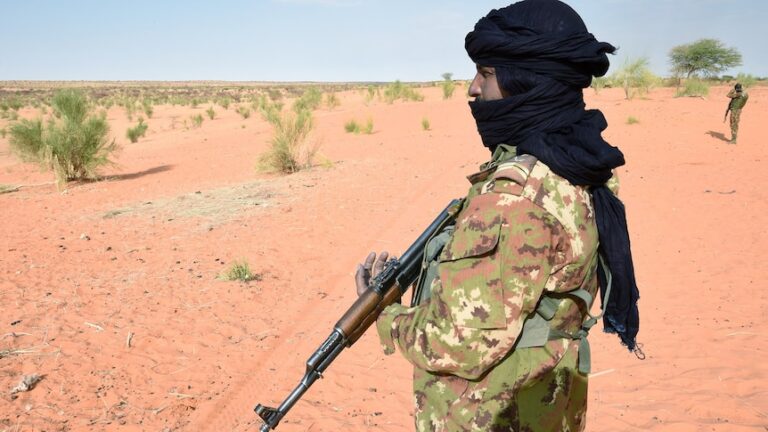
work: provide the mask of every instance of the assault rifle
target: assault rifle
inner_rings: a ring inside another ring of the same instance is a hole
[[[402,255],[399,259],[393,258],[387,261],[381,272],[372,279],[367,290],[356,300],[335,325],[330,335],[307,360],[305,373],[299,384],[276,409],[258,404],[253,410],[264,420],[259,432],[268,432],[277,427],[278,423],[318,378],[322,378],[322,374],[342,351],[345,347],[351,347],[375,321],[384,308],[399,300],[420,275],[423,255],[427,242],[456,216],[450,209],[461,201],[453,200]]]
[[[727,109],[725,113],[723,122],[725,122],[728,116],[728,114],[731,110],[735,99],[732,98],[729,102]]]
[[[729,101],[729,104],[724,115],[724,119],[723,121],[724,123],[727,119],[728,113],[729,113],[731,109],[732,103],[733,100],[732,99],[730,103]]]

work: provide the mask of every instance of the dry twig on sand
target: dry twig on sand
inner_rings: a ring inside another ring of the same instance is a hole
[[[29,348],[27,349],[14,349],[0,350],[0,359],[7,357],[32,353],[35,353],[39,351],[35,348]]]

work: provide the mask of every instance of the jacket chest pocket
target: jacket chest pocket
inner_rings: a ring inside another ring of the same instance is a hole
[[[441,281],[440,294],[448,309],[455,324],[459,326],[478,329],[494,329],[505,328],[507,323],[504,304],[504,292],[501,274],[501,252],[499,247],[502,224],[501,211],[496,207],[499,195],[491,193],[477,196],[467,203],[457,221],[453,235],[443,250],[439,262],[438,273]]]

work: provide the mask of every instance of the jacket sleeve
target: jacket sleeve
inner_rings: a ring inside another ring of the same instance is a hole
[[[473,198],[459,216],[453,236],[443,251],[429,301],[411,309],[398,304],[386,308],[377,320],[377,328],[386,354],[394,353],[396,346],[415,367],[437,373],[448,373],[468,379],[479,378],[508,354],[519,337],[525,318],[534,311],[554,263],[556,250],[562,247],[561,227],[555,218],[527,199],[507,194],[488,193]]]

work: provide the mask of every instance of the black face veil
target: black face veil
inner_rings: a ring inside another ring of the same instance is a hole
[[[517,154],[531,154],[547,165],[556,173],[576,185],[589,186],[594,201],[600,244],[599,250],[611,270],[613,278],[612,291],[605,306],[604,325],[605,331],[618,334],[627,348],[634,349],[639,328],[638,291],[635,279],[624,207],[622,202],[604,186],[615,168],[625,163],[621,151],[607,143],[600,134],[608,124],[599,110],[585,110],[582,90],[590,85],[593,76],[604,76],[609,66],[608,54],[617,50],[611,44],[597,41],[574,10],[558,0],[525,0],[491,12],[476,24],[474,30],[466,36],[465,47],[470,57],[477,65],[494,67],[499,84],[510,96],[498,100],[469,102],[484,145],[492,150],[501,143],[517,146]],[[601,297],[605,295],[606,277],[600,272]]]

